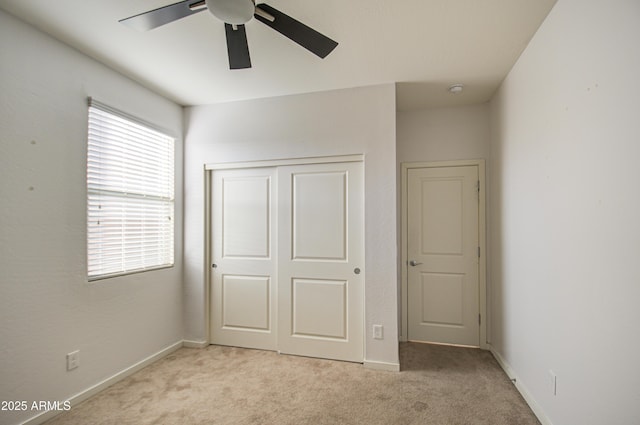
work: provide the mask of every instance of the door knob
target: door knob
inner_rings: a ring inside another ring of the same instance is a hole
[[[414,261],[416,260],[410,260],[409,263],[410,266],[415,267],[415,266],[423,264],[424,263],[418,262]]]

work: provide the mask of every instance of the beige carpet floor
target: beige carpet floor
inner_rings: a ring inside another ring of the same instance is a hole
[[[489,352],[471,349],[411,343],[401,344],[401,373],[369,370],[358,364],[282,355],[272,352],[216,346],[200,349],[182,349],[153,364],[49,421],[46,425],[79,424],[85,425],[114,424],[291,424],[301,425],[344,424],[390,425],[397,424],[458,425],[482,424],[491,425],[539,425],[537,419]]]

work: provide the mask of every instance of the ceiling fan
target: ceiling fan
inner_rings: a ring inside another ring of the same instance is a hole
[[[309,27],[274,8],[264,3],[255,4],[255,0],[186,0],[126,18],[118,21],[140,31],[147,31],[202,11],[207,10],[217,18],[225,23],[226,38],[230,69],[252,68],[245,29],[245,23],[254,18],[282,34],[323,59],[336,47],[338,43]]]

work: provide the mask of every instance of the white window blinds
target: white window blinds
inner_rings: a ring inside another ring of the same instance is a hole
[[[88,218],[88,278],[92,280],[174,265],[174,148],[175,140],[141,121],[90,99],[89,108],[87,170]]]

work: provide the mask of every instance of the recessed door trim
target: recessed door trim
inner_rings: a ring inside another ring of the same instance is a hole
[[[211,344],[211,296],[213,279],[212,270],[212,263],[213,257],[212,248],[212,220],[213,216],[211,191],[213,184],[213,172],[216,170],[225,170],[270,167],[278,167],[296,165],[321,164],[352,162],[360,162],[364,163],[364,154],[352,154],[350,155],[314,157],[289,158],[259,161],[253,161],[204,164],[204,198],[205,202],[204,221],[204,276],[204,325],[206,345]]]
[[[408,259],[407,255],[408,249],[408,173],[410,169],[423,168],[478,166],[479,191],[478,230],[480,254],[479,263],[479,308],[481,320],[480,325],[480,348],[488,350],[489,346],[487,331],[488,325],[486,275],[486,207],[485,160],[479,159],[477,160],[445,161],[439,162],[409,162],[401,164],[401,292],[402,322],[400,336],[400,341],[408,341]]]

